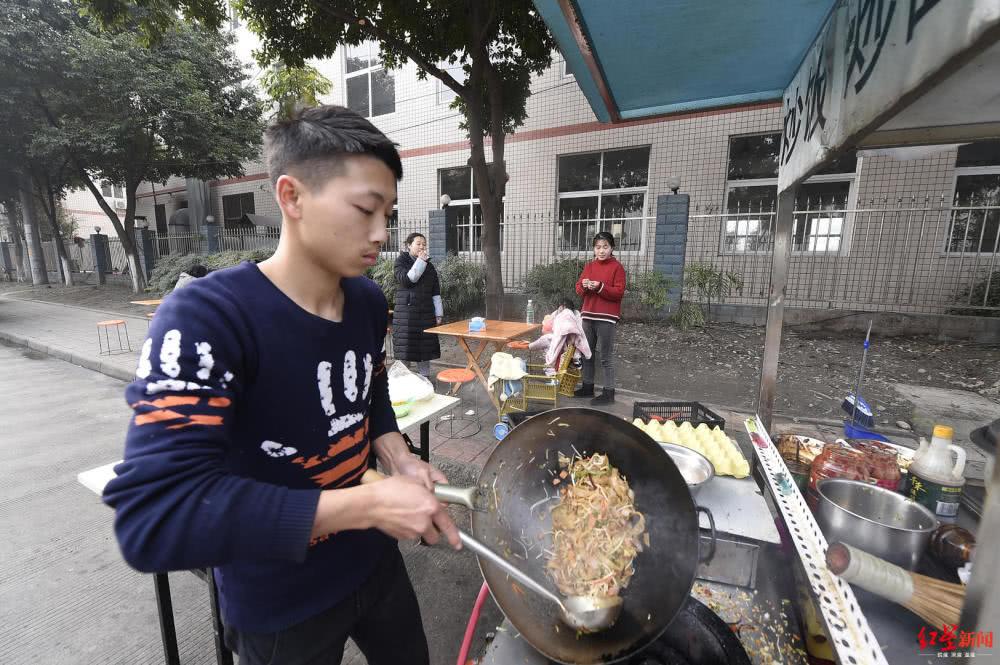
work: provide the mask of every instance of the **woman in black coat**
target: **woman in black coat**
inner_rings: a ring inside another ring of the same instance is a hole
[[[443,318],[443,307],[438,276],[428,254],[426,238],[420,233],[411,233],[406,239],[406,250],[401,252],[395,261],[394,274],[397,286],[393,316],[392,331],[394,358],[406,362],[417,362],[417,372],[426,377],[430,377],[430,360],[440,358],[440,347],[437,335],[423,333],[425,330],[441,323]]]

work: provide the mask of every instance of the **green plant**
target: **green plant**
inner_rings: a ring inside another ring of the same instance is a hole
[[[652,314],[662,310],[666,307],[669,301],[669,292],[673,285],[672,280],[656,270],[639,273],[634,275],[629,275],[626,293],[625,302],[636,307],[644,314]]]
[[[156,294],[165,294],[173,289],[181,272],[187,272],[196,265],[202,265],[211,271],[233,266],[245,261],[260,262],[270,257],[273,253],[273,249],[266,250],[228,251],[207,255],[191,254],[177,255],[173,254],[158,259],[147,286],[147,291]]]
[[[960,303],[967,303],[970,307],[955,307],[948,310],[948,314],[973,316],[996,317],[1000,316],[1000,309],[985,309],[981,307],[1000,308],[1000,269],[982,277],[982,278],[973,285],[962,290],[956,297],[956,301]],[[981,308],[972,308],[977,304]]]
[[[395,300],[396,284],[394,273],[395,258],[391,256],[379,258],[377,264],[366,271],[366,276],[376,282],[381,289],[391,307]]]
[[[699,300],[704,300],[707,305],[706,313],[710,314],[712,300],[721,301],[734,292],[741,293],[744,285],[742,278],[739,274],[731,271],[724,271],[709,263],[694,263],[687,266],[684,273],[684,288],[686,292],[697,296]]]
[[[460,318],[469,314],[483,315],[482,309],[485,303],[486,273],[484,264],[474,263],[456,255],[450,255],[436,266],[441,286],[441,293],[446,315]]]
[[[682,301],[671,319],[675,325],[683,330],[704,325],[705,319],[704,314],[701,308],[697,303]]]
[[[585,259],[569,258],[546,264],[540,264],[533,267],[524,278],[524,291],[527,296],[535,301],[542,311],[548,312],[554,310],[563,298],[569,298],[578,303],[580,299],[575,290],[576,283],[586,263]]]

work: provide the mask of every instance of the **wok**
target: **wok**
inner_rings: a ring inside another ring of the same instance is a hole
[[[635,495],[636,508],[645,515],[650,544],[634,561],[635,574],[622,595],[624,602],[621,614],[612,628],[596,633],[578,635],[560,620],[559,607],[519,587],[500,568],[483,557],[477,557],[484,577],[498,606],[530,645],[551,660],[574,665],[617,662],[656,641],[687,601],[699,561],[698,511],[709,512],[696,507],[683,476],[665,451],[642,431],[621,419],[594,409],[566,408],[541,413],[517,426],[493,451],[479,478],[479,491],[491,510],[471,512],[472,530],[476,538],[555,591],[555,586],[547,576],[542,546],[551,547],[548,497],[556,494],[550,471],[558,471],[558,452],[568,456],[601,453],[626,477]]]

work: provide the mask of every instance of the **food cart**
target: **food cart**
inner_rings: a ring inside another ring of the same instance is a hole
[[[756,663],[803,662],[808,647],[825,642],[828,659],[853,665],[936,661],[941,653],[938,631],[891,601],[855,588],[829,570],[826,560],[829,544],[770,433],[777,374],[796,187],[844,149],[944,144],[1000,137],[1000,108],[987,100],[993,88],[981,82],[1000,78],[1000,5],[991,0],[886,2],[867,0],[793,0],[772,4],[731,2],[724,8],[696,2],[629,4],[556,0],[535,1],[599,121],[621,123],[674,114],[707,112],[728,106],[780,101],[784,116],[767,326],[756,415],[725,429],[754,467],[743,485],[722,486],[718,498],[706,487],[699,493],[698,503],[720,501],[713,506],[723,545],[712,564],[702,566],[692,595],[737,632],[745,657]],[[975,533],[980,544],[954,635],[990,636],[1000,623],[1000,594],[990,593],[1000,562],[1000,475],[988,477],[980,514],[961,509],[957,522]],[[481,662],[493,664],[548,662],[505,622]],[[668,633],[659,652],[647,648],[635,662],[742,662],[739,655],[720,661],[705,652],[682,654],[686,638]],[[687,636],[712,634],[711,616],[696,630],[683,623]],[[704,44],[725,44],[725,58],[705,52]],[[783,533],[746,533],[744,529],[770,527]],[[997,658],[991,640],[983,656]],[[950,572],[923,568],[936,577]]]

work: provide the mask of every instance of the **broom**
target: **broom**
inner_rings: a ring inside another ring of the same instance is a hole
[[[933,627],[958,624],[965,595],[965,587],[960,584],[955,584],[911,572],[868,553],[840,542],[829,544],[826,556],[827,566],[832,572],[848,582],[902,605]]]

